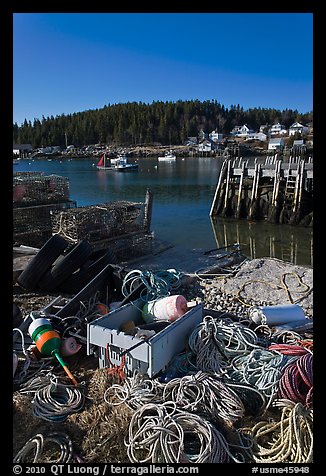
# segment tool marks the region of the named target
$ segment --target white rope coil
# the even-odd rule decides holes
[[[245,410],[243,403],[237,394],[223,382],[204,372],[199,371],[196,375],[189,375],[171,380],[165,385],[163,393],[163,401],[170,400],[175,402],[178,407],[191,412],[198,412],[213,420],[222,421],[231,426],[236,421],[244,416]]]
[[[240,324],[234,322],[229,319],[217,319],[210,316],[205,316],[200,324],[195,327],[188,340],[189,346],[194,354],[196,354],[196,364],[198,369],[207,372],[212,372],[221,376],[226,373],[229,359],[237,355],[242,355],[249,352],[254,348],[260,348],[257,344],[257,337],[254,331]]]
[[[136,410],[132,417],[129,428],[128,441],[125,442],[129,459],[133,463],[151,462],[156,463],[228,463],[232,457],[228,444],[224,436],[211,423],[196,415],[176,409],[175,402],[166,402],[162,404],[147,404]]]
[[[131,377],[126,377],[123,385],[115,384],[107,389],[104,394],[104,399],[107,404],[115,406],[125,403],[131,410],[135,410],[139,408],[143,405],[154,401],[159,402],[163,402],[163,389],[164,385],[160,383],[157,379],[151,379],[146,378],[136,370]],[[110,397],[115,397],[117,401],[110,399]]]

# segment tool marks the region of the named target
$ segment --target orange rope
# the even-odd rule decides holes
[[[108,370],[107,368],[108,375],[111,375],[121,381],[124,382],[126,375],[123,369],[124,369],[125,365],[125,355],[122,356],[121,359],[120,365],[116,365],[111,362],[109,355],[109,344],[107,344],[106,349],[106,356],[108,364]]]
[[[302,339],[304,340],[299,340],[297,343],[305,348],[310,350],[313,351],[313,340],[311,339]]]

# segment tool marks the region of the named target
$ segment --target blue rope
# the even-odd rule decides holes
[[[134,289],[142,283],[145,285],[145,289],[141,293],[141,299],[147,302],[151,301],[170,295],[172,289],[176,289],[181,285],[180,281],[182,274],[173,269],[157,271],[155,274],[150,271],[132,270],[126,275],[123,281],[121,290],[124,297],[128,296]]]

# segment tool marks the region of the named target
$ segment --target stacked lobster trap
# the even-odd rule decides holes
[[[85,206],[72,209],[60,210],[51,210],[51,216],[53,233],[60,235],[72,243],[76,243],[82,240],[86,241],[92,245],[94,251],[109,248],[115,256],[115,261],[120,262],[152,252],[152,234],[150,231],[150,218],[148,193],[145,202],[139,202],[121,201],[109,202],[98,205]]]
[[[52,236],[52,225],[50,213],[55,210],[61,210],[76,207],[76,201],[70,200],[69,193],[69,179],[56,175],[46,175],[42,172],[18,172],[13,174],[13,240],[15,244],[40,247]]]

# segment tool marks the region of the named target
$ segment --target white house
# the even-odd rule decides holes
[[[223,134],[218,132],[217,130],[213,130],[209,135],[209,137],[212,141],[218,143],[216,142],[221,142],[223,139]]]
[[[284,125],[279,123],[273,125],[272,126],[269,130],[269,134],[272,136],[279,135],[287,135],[288,133],[288,132]]]
[[[289,136],[294,135],[297,133],[302,134],[306,134],[308,131],[308,127],[303,125],[298,122],[296,122],[290,126],[289,131]]]
[[[198,152],[210,152],[216,148],[216,144],[211,140],[209,139],[205,139],[199,143],[197,147]]]
[[[272,150],[281,149],[284,147],[285,143],[283,138],[271,138],[268,144],[268,150]]]
[[[13,144],[13,154],[18,155],[23,154],[27,154],[27,153],[32,151],[33,149],[31,144]]]
[[[249,136],[255,132],[254,130],[249,127],[245,124],[241,126],[236,126],[232,129],[231,134],[232,135],[236,137],[240,137],[245,138]]]
[[[246,140],[253,140],[266,141],[267,139],[267,134],[266,134],[263,132],[257,132],[259,133],[255,133],[248,135],[248,136]]]

